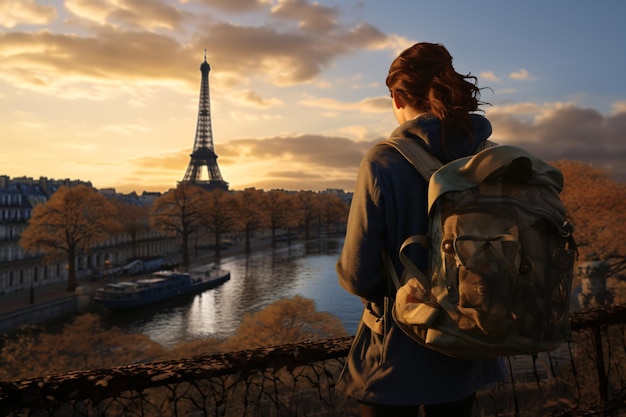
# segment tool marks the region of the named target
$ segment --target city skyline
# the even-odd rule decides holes
[[[119,192],[166,191],[183,178],[194,142],[201,77],[199,69],[205,50],[211,69],[209,79],[214,145],[223,177],[235,191],[246,187],[321,190],[333,187],[351,192],[362,153],[397,127],[384,81],[390,63],[399,52],[418,41],[441,42],[451,51],[457,71],[477,76],[483,100],[492,104],[483,108],[494,127],[493,141],[522,146],[549,161],[564,159],[579,160],[609,170],[618,181],[626,181],[626,84],[621,79],[626,70],[626,59],[620,51],[626,31],[621,22],[626,3],[611,0],[590,8],[588,2],[558,0],[547,4],[536,0],[525,3],[392,0],[384,3],[373,0],[326,1],[286,0],[100,0],[0,0],[0,138],[2,145],[0,175],[79,179],[92,182],[96,188],[116,188]]]

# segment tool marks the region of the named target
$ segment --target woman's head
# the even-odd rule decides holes
[[[414,45],[403,52],[392,62],[386,80],[386,84],[392,95],[399,95],[404,103],[411,106],[419,112],[427,112],[432,114],[443,122],[447,134],[452,131],[459,130],[471,135],[471,130],[469,113],[479,110],[480,102],[480,90],[476,84],[476,77],[469,75],[462,75],[456,72],[452,64],[452,57],[443,45],[423,42]]]

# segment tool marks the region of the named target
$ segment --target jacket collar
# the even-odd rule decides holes
[[[474,153],[481,143],[491,135],[492,129],[490,122],[483,116],[476,114],[470,114],[474,131],[474,138],[469,138],[465,136],[461,137],[447,137],[442,143],[441,132],[442,125],[440,120],[436,118],[431,114],[422,114],[416,118],[405,122],[392,132],[391,137],[403,137],[410,138],[417,141],[436,156],[444,163]]]

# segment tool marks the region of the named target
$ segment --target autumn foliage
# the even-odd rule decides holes
[[[266,346],[276,345],[278,340],[282,344],[296,343],[308,340],[316,340],[331,337],[347,336],[347,334],[339,318],[329,313],[316,311],[314,301],[300,296],[296,296],[292,298],[284,298],[277,301],[258,312],[245,315],[235,334],[224,345],[225,350],[251,349]]]
[[[79,185],[70,187],[66,186],[59,188],[46,203],[35,206],[28,226],[20,236],[20,244],[25,250],[35,253],[43,253],[48,261],[63,259],[67,260],[68,274],[68,280],[67,291],[74,291],[77,286],[74,259],[80,254],[88,251],[98,244],[109,238],[120,226],[116,218],[117,208],[105,196],[99,193],[94,189],[85,185]]]
[[[568,212],[568,218],[574,227],[574,235],[579,248],[579,260],[596,258],[608,261],[611,266],[610,276],[623,273],[626,268],[626,209],[626,184],[613,181],[605,170],[577,161],[560,161],[554,164],[563,172],[565,184],[561,197]]]
[[[246,252],[251,250],[250,241],[253,233],[262,230],[269,230],[271,234],[271,243],[274,248],[279,238],[279,232],[287,232],[288,237],[303,230],[305,238],[312,236],[311,229],[313,223],[328,233],[338,224],[347,219],[348,205],[336,196],[308,191],[290,192],[279,190],[264,191],[251,188],[242,191],[228,192],[221,190],[208,191],[198,186],[187,184],[181,184],[155,200],[150,212],[150,224],[156,229],[169,236],[177,236],[182,240],[181,250],[182,256],[181,267],[189,266],[190,240],[192,234],[211,234],[214,239],[215,257],[220,257],[223,236],[227,233],[243,234]]]
[[[231,339],[223,340],[209,338],[183,342],[167,350],[144,334],[128,334],[117,328],[105,328],[99,315],[93,313],[78,316],[58,332],[45,332],[36,327],[25,328],[15,334],[5,335],[0,344],[0,381],[19,379],[82,370],[109,368],[122,365],[192,357],[197,355],[250,349],[262,346],[275,346],[289,343],[346,336],[347,332],[338,318],[330,313],[318,312],[312,300],[297,296],[293,298],[281,299],[259,311],[246,315]]]
[[[117,365],[142,361],[152,361],[163,356],[163,348],[146,335],[138,334],[127,334],[118,329],[104,329],[99,316],[94,314],[85,314],[75,318],[73,322],[68,324],[58,333],[46,333],[35,327],[25,328],[11,337],[5,335],[1,350],[0,380],[23,378],[67,372],[77,370],[110,368]]]
[[[156,200],[150,212],[150,224],[156,229],[167,235],[180,237],[182,241],[182,254],[181,267],[188,268],[190,263],[189,256],[189,243],[190,235],[202,225],[204,201],[204,196],[205,192],[199,187],[187,184],[179,184],[175,189],[171,190]]]

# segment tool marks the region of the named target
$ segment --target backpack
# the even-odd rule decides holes
[[[399,257],[405,269],[400,280],[389,258],[386,262],[388,273],[395,286],[392,314],[398,326],[408,335],[422,345],[456,358],[481,359],[556,350],[569,336],[569,304],[574,265],[577,255],[571,227],[566,220],[565,209],[559,195],[563,185],[562,172],[520,148],[512,146],[490,146],[474,155],[456,160],[444,165],[421,145],[410,139],[392,138],[380,143],[395,147],[428,181],[429,234],[409,236],[401,245]],[[422,273],[406,254],[407,248],[415,243],[429,249],[429,274]]]

